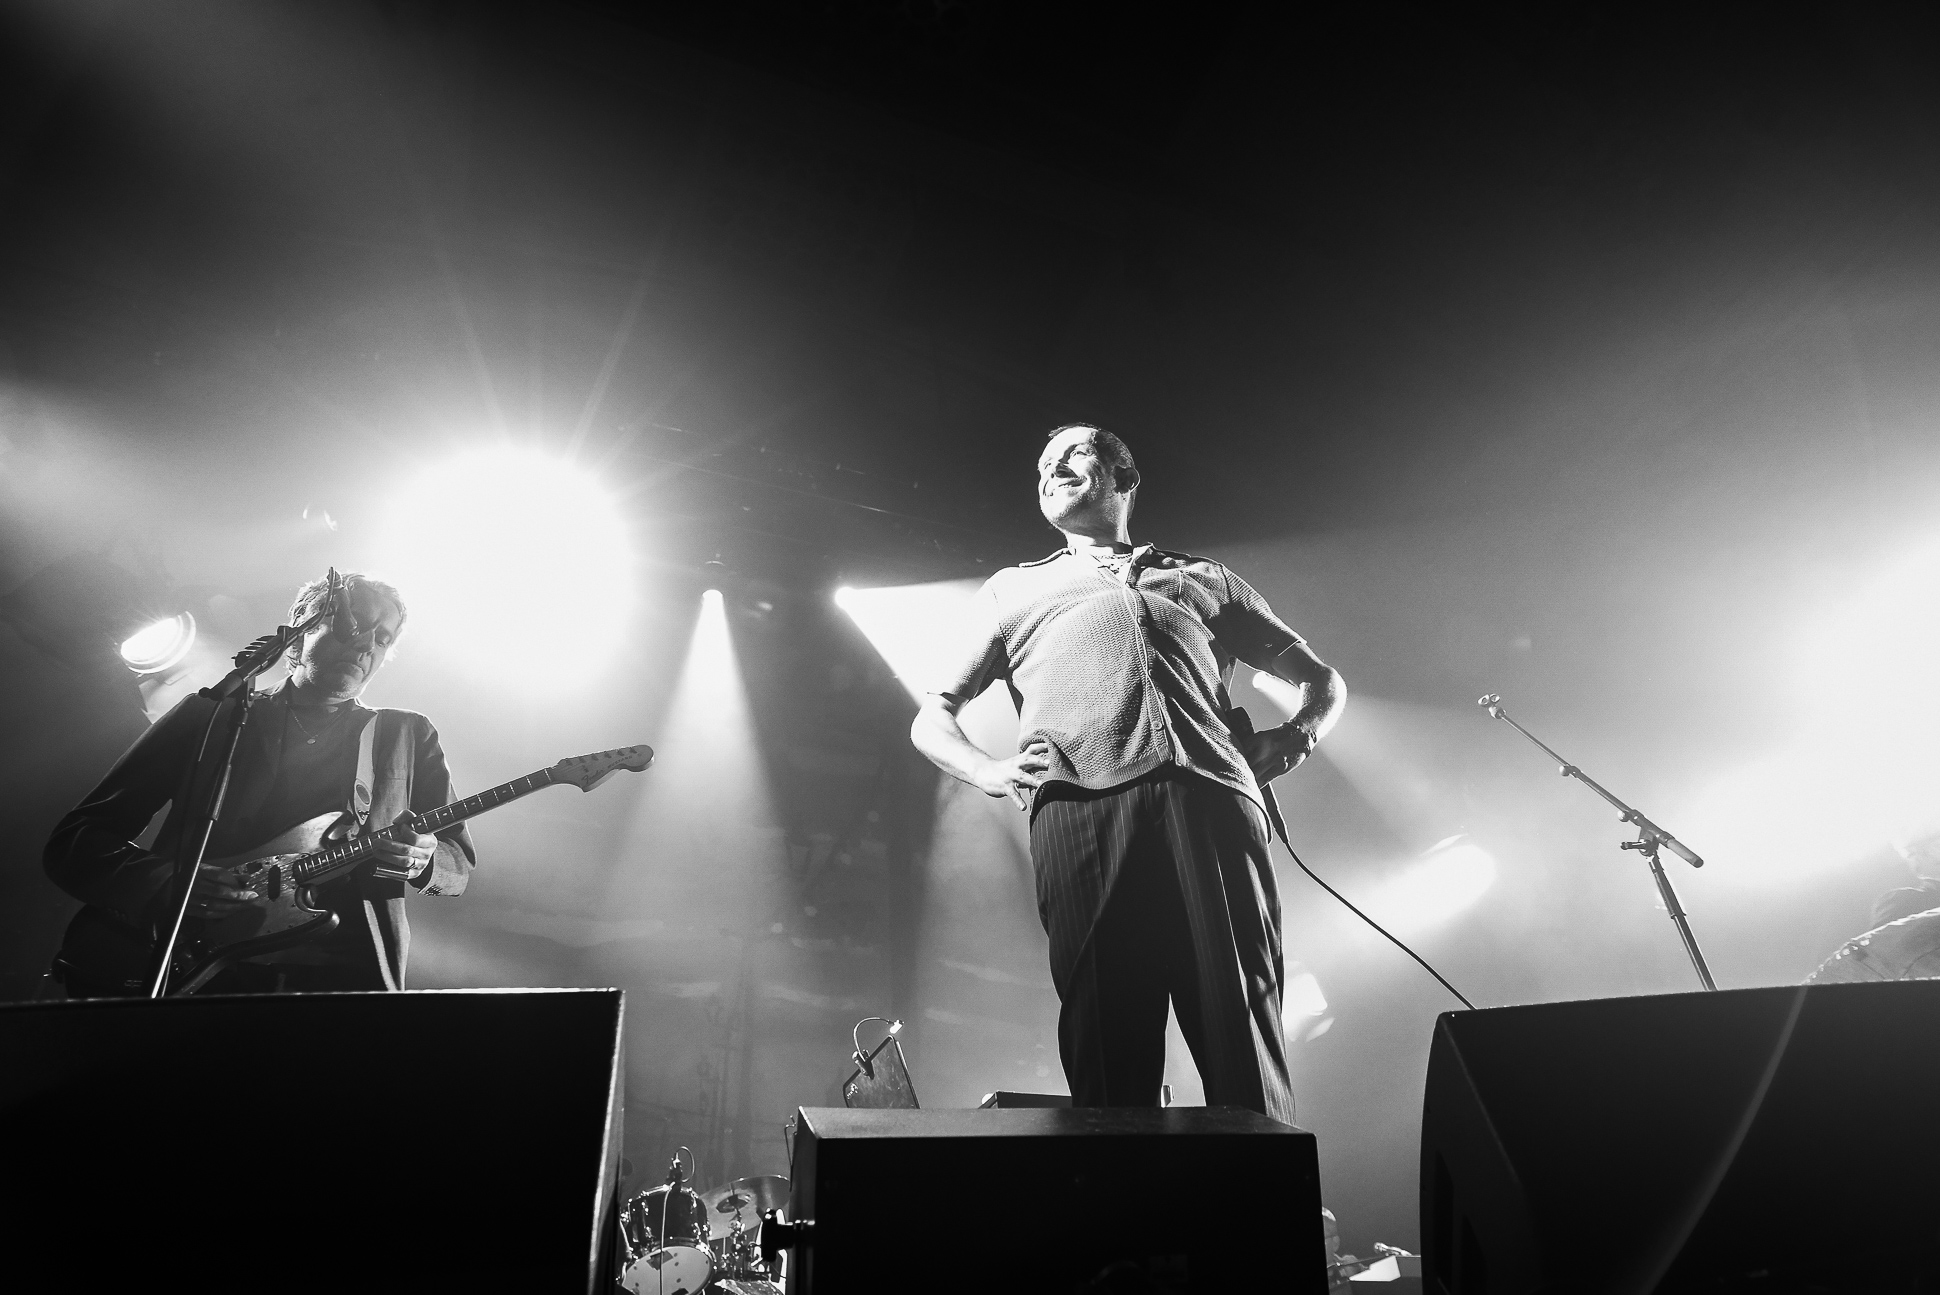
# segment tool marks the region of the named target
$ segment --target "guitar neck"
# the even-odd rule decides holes
[[[550,769],[536,771],[478,794],[426,812],[411,819],[407,824],[413,832],[432,834],[509,803],[553,784],[554,779]]]
[[[428,811],[388,827],[381,827],[305,857],[293,866],[299,883],[307,885],[319,884],[355,866],[370,855],[377,840],[397,838],[401,834],[433,834],[554,784],[552,770],[544,769]]]

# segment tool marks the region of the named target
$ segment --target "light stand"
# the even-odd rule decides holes
[[[1640,834],[1636,840],[1621,843],[1620,849],[1640,851],[1649,864],[1660,894],[1705,990],[1714,992],[1717,988],[1676,893],[1662,866],[1659,854],[1660,848],[1667,848],[1695,868],[1703,866],[1703,860],[1669,833],[1660,828],[1640,812],[1627,805],[1562,757],[1505,712],[1499,695],[1491,694],[1479,698],[1477,704],[1485,708],[1491,717],[1506,722],[1558,762],[1560,775],[1577,779],[1620,812],[1622,822],[1634,825]]]

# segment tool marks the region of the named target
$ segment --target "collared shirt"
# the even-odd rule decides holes
[[[931,691],[966,701],[1002,678],[1020,714],[1019,749],[1040,737],[1052,748],[1046,779],[1097,790],[1121,785],[1170,762],[1261,801],[1260,791],[1222,716],[1231,707],[1226,685],[1236,660],[1261,669],[1302,639],[1275,616],[1263,598],[1224,566],[1210,560],[1145,546],[1109,563],[1064,549],[1036,562],[999,570],[981,587],[961,652]]]

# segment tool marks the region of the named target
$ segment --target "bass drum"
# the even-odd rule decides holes
[[[711,1230],[700,1197],[692,1191],[663,1185],[630,1198],[622,1212],[621,1225],[629,1258],[618,1283],[633,1295],[698,1295],[713,1275],[713,1255],[709,1243]]]
[[[1940,978],[1940,908],[1893,921],[1853,939],[1822,964],[1804,983],[1813,984]]]

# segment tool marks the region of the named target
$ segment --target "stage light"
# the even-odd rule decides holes
[[[653,779],[640,779],[624,842],[606,878],[602,914],[610,919],[663,920],[683,938],[650,942],[661,948],[626,972],[638,983],[669,983],[666,958],[675,958],[677,997],[700,999],[731,1012],[740,989],[724,990],[712,951],[715,936],[760,939],[786,930],[776,917],[801,910],[800,894],[792,890],[788,834],[779,829],[762,744],[745,683],[722,590],[707,588],[688,606],[693,625],[668,705],[646,733],[660,754]],[[807,954],[783,941],[763,942],[759,962],[743,961],[741,974],[797,983],[818,973],[804,963]],[[737,1027],[760,1032],[758,1019]],[[684,937],[705,934],[704,942],[688,944]],[[616,960],[632,956],[615,948]]]
[[[1363,906],[1373,918],[1398,935],[1416,932],[1447,921],[1475,903],[1494,884],[1497,863],[1489,853],[1461,834],[1439,842],[1403,871],[1376,889]]]
[[[503,448],[465,454],[420,473],[393,501],[394,521],[374,569],[397,583],[411,611],[405,650],[424,644],[468,674],[499,682],[515,682],[523,692],[558,692],[583,684],[618,649],[632,599],[630,536],[618,503],[590,473],[560,458],[529,450]]]
[[[191,614],[185,612],[152,622],[124,640],[120,646],[121,657],[128,668],[138,674],[156,674],[172,668],[185,658],[196,641],[196,622]]]
[[[683,698],[697,693],[708,698],[705,707],[715,710],[718,722],[725,722],[725,708],[732,708],[737,715],[745,706],[745,690],[730,632],[723,592],[709,587],[701,593],[699,612],[680,679],[680,693]],[[753,750],[755,743],[751,730],[747,739],[749,750]],[[721,740],[718,735],[708,745],[717,747]]]

